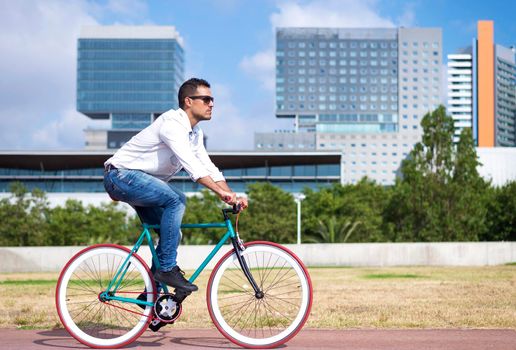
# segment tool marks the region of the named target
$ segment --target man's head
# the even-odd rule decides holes
[[[178,96],[179,107],[187,112],[187,114],[191,114],[198,121],[211,119],[211,116],[214,100],[211,94],[210,85],[205,79],[191,78],[183,83],[179,89]]]

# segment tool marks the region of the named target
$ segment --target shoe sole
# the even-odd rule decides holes
[[[181,287],[177,287],[167,283],[167,282],[164,281],[159,279],[155,276],[154,277],[155,281],[157,281],[161,283],[165,284],[170,287],[175,288],[177,290],[179,290],[189,292],[193,292],[198,291],[198,287],[196,286],[195,285],[195,289],[190,289]]]

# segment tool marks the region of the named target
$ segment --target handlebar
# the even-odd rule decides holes
[[[226,208],[221,210],[226,213],[237,214],[241,211],[242,211],[242,208],[240,203],[239,203],[232,205],[232,208]]]
[[[232,208],[228,208],[222,209],[223,214],[225,219],[229,219],[228,214],[239,214],[242,210],[241,204],[239,203],[235,204],[234,204]]]

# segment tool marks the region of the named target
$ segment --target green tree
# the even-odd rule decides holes
[[[65,202],[64,206],[58,206],[49,210],[48,221],[48,228],[46,244],[51,245],[89,245],[99,243],[128,244],[133,244],[141,231],[141,226],[131,219],[128,213],[115,202],[103,203],[99,206],[90,205],[86,207],[78,200],[70,199]]]
[[[389,190],[364,177],[357,185],[349,184],[345,185],[335,184],[331,187],[314,191],[310,189],[305,190],[306,198],[303,202],[303,211],[302,215],[303,235],[307,241],[323,241],[324,236],[329,244],[334,236],[337,242],[349,241],[354,242],[383,241],[386,239],[383,233],[382,215],[384,208],[388,202],[390,194]],[[330,233],[335,230],[335,234]]]
[[[416,144],[407,159],[402,162],[401,170],[403,175],[402,179],[396,182],[391,200],[384,213],[385,229],[392,241],[437,241],[478,240],[480,235],[485,231],[485,191],[487,186],[480,177],[476,169],[478,162],[470,129],[463,131],[457,146],[453,146],[453,119],[446,115],[445,107],[441,106],[434,111],[425,115],[422,121],[423,133],[422,142]]]
[[[242,239],[246,241],[261,240],[273,241],[280,243],[295,243],[296,239],[296,204],[292,195],[278,187],[274,186],[267,182],[262,183],[255,183],[248,186],[248,194],[249,206],[247,210],[243,212],[240,219],[239,228]]]
[[[200,192],[198,196],[193,196],[188,198],[185,213],[182,222],[185,223],[204,223],[219,222],[223,221],[222,216],[221,209],[226,206],[219,198],[209,190],[205,189]],[[182,242],[184,244],[212,244],[218,241],[223,233],[220,229],[182,229],[182,235],[183,233]]]
[[[496,240],[511,241],[516,241],[516,181],[512,181],[500,187],[492,188],[490,192],[489,200],[487,206],[487,216],[488,228],[485,233],[480,239],[490,241]]]
[[[61,246],[80,245],[86,245],[91,237],[90,232],[90,223],[87,217],[86,211],[81,202],[73,199],[70,199],[65,202],[64,206],[58,206],[49,210],[48,221],[48,230],[46,243],[49,245]]]
[[[124,209],[116,202],[110,202],[108,203],[103,203],[99,206],[89,205],[86,209],[87,224],[90,228],[89,231],[90,237],[87,241],[88,245],[99,243],[110,243],[126,245],[133,245],[138,238],[142,230],[141,224],[138,218],[132,212],[128,212]]]
[[[350,237],[360,223],[359,221],[353,222],[350,221],[343,223],[342,220],[338,220],[336,216],[330,216],[326,221],[318,220],[319,226],[315,234],[310,234],[304,237],[303,241],[309,243],[343,243],[347,242]]]
[[[45,195],[40,189],[35,189],[30,193],[22,183],[16,182],[11,184],[10,189],[12,197],[0,200],[0,220],[2,224],[0,227],[0,245],[27,246],[42,245],[45,239],[47,208],[47,200]]]
[[[470,128],[465,128],[461,134],[456,150],[454,161],[453,177],[451,187],[449,191],[452,195],[450,207],[452,208],[453,218],[456,230],[463,234],[456,239],[463,240],[476,240],[480,239],[488,229],[487,224],[487,207],[489,199],[489,190],[490,184],[483,179],[479,174],[477,169],[480,164],[476,152],[472,132]]]

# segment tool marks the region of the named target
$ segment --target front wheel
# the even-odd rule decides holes
[[[152,306],[147,306],[143,311],[136,303],[112,300],[102,300],[102,295],[119,270],[125,273],[115,295],[129,299],[134,299],[145,290],[147,291],[147,302],[153,302],[156,297],[153,277],[144,261],[136,253],[129,257],[131,251],[125,247],[109,244],[101,244],[89,247],[81,251],[72,258],[61,272],[56,289],[56,303],[58,314],[62,323],[71,335],[83,344],[95,348],[116,348],[129,344],[138,338],[145,330],[152,317]]]
[[[218,263],[211,274],[207,289],[207,301],[210,315],[215,325],[224,336],[234,343],[247,348],[271,348],[281,345],[297,334],[308,318],[312,303],[313,293],[310,277],[305,267],[299,258],[293,253],[280,245],[270,242],[252,242],[245,244],[246,248],[242,253],[251,273],[260,289],[264,293],[263,297],[257,297],[251,285],[245,276],[240,265],[234,250],[227,253]]]

